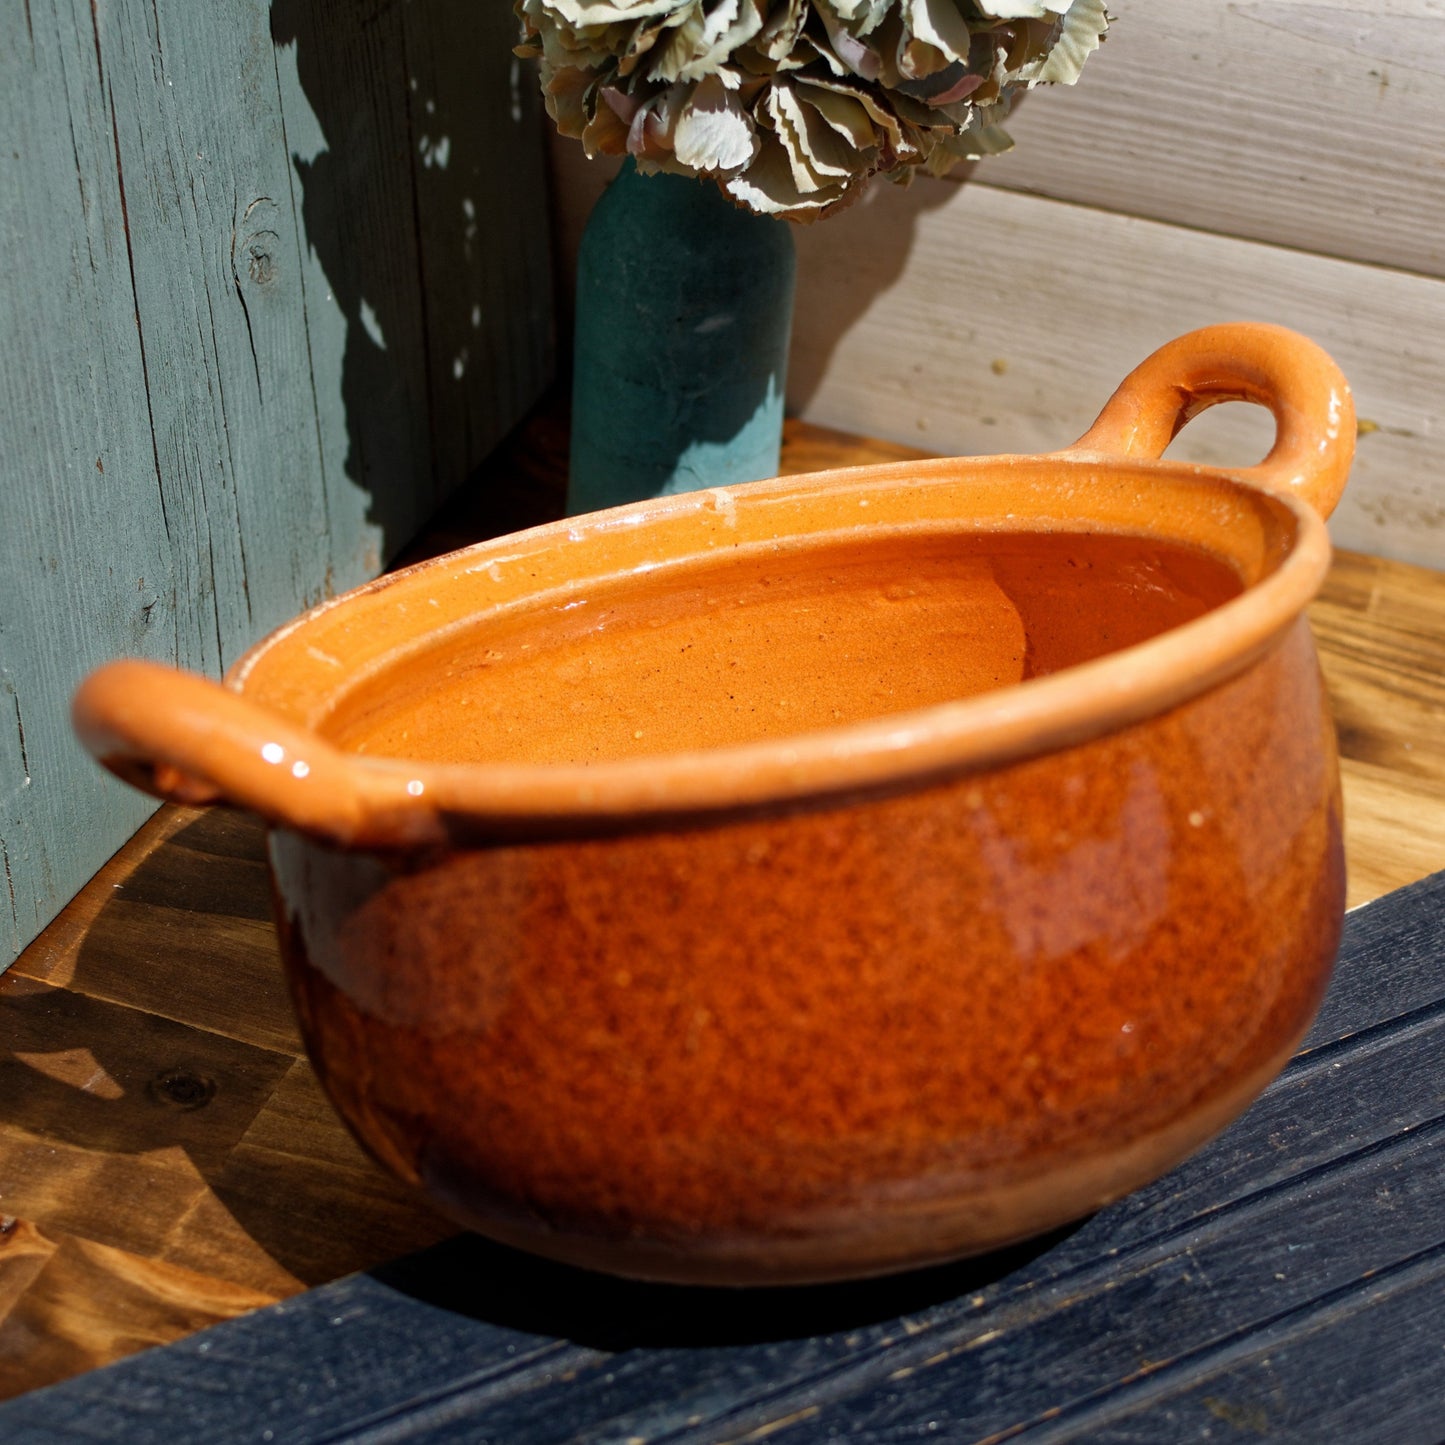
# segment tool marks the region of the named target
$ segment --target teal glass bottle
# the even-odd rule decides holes
[[[796,263],[790,223],[736,209],[711,182],[668,174],[641,176],[630,158],[592,212],[579,250],[568,511],[575,514],[649,497],[773,476],[778,467]]]

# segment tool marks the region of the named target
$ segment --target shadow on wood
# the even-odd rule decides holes
[[[841,215],[797,231],[798,269],[794,333],[788,380],[788,413],[805,414],[829,371],[835,349],[861,319],[876,307],[887,307],[887,292],[904,275],[921,216],[948,204],[975,173],[976,163],[967,163],[942,180],[921,176],[904,188],[875,179],[862,199]],[[955,295],[938,299],[951,313],[967,316],[968,297]],[[917,362],[926,367],[930,357],[921,349]],[[838,265],[840,254],[850,257],[845,268]],[[841,271],[849,284],[839,285]]]
[[[6,1193],[26,1219],[43,1220],[41,1245],[91,1251],[84,1293],[100,1301],[143,1258],[206,1274],[214,1288],[285,1294],[438,1242],[456,1229],[364,1157],[328,1106],[301,1052],[271,928],[261,825],[248,817],[215,809],[186,826],[131,874],[90,927],[66,987],[18,975],[5,980],[5,1044],[0,1053],[0,1093],[7,1101],[3,1128],[12,1140],[29,1135],[35,1157]],[[887,1279],[823,1287],[736,1291],[634,1283],[559,1265],[466,1235],[373,1273],[379,1283],[419,1302],[502,1328],[565,1338],[607,1352],[642,1346],[758,1344],[874,1325],[994,1284],[1067,1236],[1067,1231],[997,1255]],[[212,979],[204,1017],[170,1017],[197,969]],[[98,1170],[109,1174],[110,1188],[96,1193],[88,1184]]]
[[[291,1014],[272,928],[260,823],[216,810],[186,827],[117,889],[89,930],[66,988],[18,975],[5,980],[0,1079],[8,1160],[6,1208],[41,1224],[47,1238],[77,1237],[274,1294],[287,1294],[442,1238],[455,1229],[368,1161],[333,1114],[304,1058]],[[215,1002],[183,1022],[172,1015],[200,969],[211,974]],[[109,1180],[107,1189],[89,1190],[97,1174]]]
[[[1003,1251],[905,1274],[837,1284],[740,1289],[649,1283],[606,1276],[527,1255],[473,1235],[462,1235],[419,1254],[370,1271],[372,1278],[410,1300],[503,1329],[553,1337],[612,1354],[633,1349],[737,1347],[811,1338],[881,1325],[996,1286],[1054,1248],[1079,1227],[1075,1225]]]
[[[536,396],[551,363],[551,291],[536,98],[523,84],[511,51],[514,23],[509,9],[438,0],[399,6],[361,7],[318,0],[274,0],[269,21],[283,75],[292,66],[301,93],[287,95],[288,134],[304,231],[329,287],[325,310],[309,296],[317,388],[340,385],[345,475],[371,495],[371,520],[381,526],[383,560],[394,555]]]

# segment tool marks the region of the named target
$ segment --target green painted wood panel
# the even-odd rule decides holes
[[[148,805],[85,760],[69,734],[68,699],[86,670],[119,654],[158,658],[216,674],[254,640],[304,607],[375,574],[519,417],[549,379],[552,359],[550,272],[537,89],[511,56],[511,7],[468,0],[207,0],[6,0],[0,14],[0,343],[0,965],[10,960],[144,818]]]

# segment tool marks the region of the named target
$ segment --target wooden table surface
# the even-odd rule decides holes
[[[271,923],[261,827],[245,815],[164,808],[0,980],[0,1399],[12,1396],[254,1309],[448,1237],[454,1229],[371,1165],[332,1114],[302,1053],[285,994]],[[1343,759],[1351,906],[1445,867],[1445,575],[1348,553],[1339,555],[1312,615],[1338,722]],[[404,561],[544,519],[559,510],[566,437],[555,415],[544,412],[513,438],[466,498],[443,514]],[[793,472],[917,454],[905,449],[790,424],[784,466]]]

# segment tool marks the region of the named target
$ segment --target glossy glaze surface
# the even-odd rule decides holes
[[[874,1271],[996,1244],[1065,1222],[1159,1173],[1223,1124],[1274,1072],[1315,1011],[1337,943],[1343,888],[1333,744],[1309,636],[1302,623],[1280,649],[1241,678],[1159,719],[1076,749],[896,797],[709,828],[402,858],[362,859],[280,833],[272,841],[286,947],[307,1045],[328,1090],[371,1150],[477,1228],[581,1262],[664,1278],[808,1278]]]
[[[759,548],[709,555],[671,572],[663,589],[649,573],[605,580],[564,600],[483,618],[349,691],[320,731],[348,752],[437,763],[587,764],[741,745],[872,720],[968,698],[1108,655],[1196,619],[1242,591],[1234,568],[1205,552],[1149,538],[1071,533],[983,534],[967,532],[841,538],[805,551]]]
[[[399,574],[314,611],[252,650],[221,688],[141,663],[117,664],[87,682],[75,709],[87,745],[119,773],[175,797],[236,800],[270,819],[279,926],[308,1047],[338,1108],[377,1156],[475,1228],[564,1259],[647,1276],[742,1283],[847,1277],[983,1250],[1065,1222],[1157,1174],[1229,1121],[1283,1063],[1322,995],[1339,933],[1343,892],[1335,747],[1303,611],[1329,562],[1323,522],[1347,473],[1354,425],[1347,385],[1317,347],[1278,328],[1238,325],[1192,333],[1143,363],[1076,446],[1053,456],[889,465],[669,498],[502,538]],[[1265,463],[1228,474],[1156,460],[1176,428],[1202,407],[1232,397],[1271,406],[1279,436]]]

